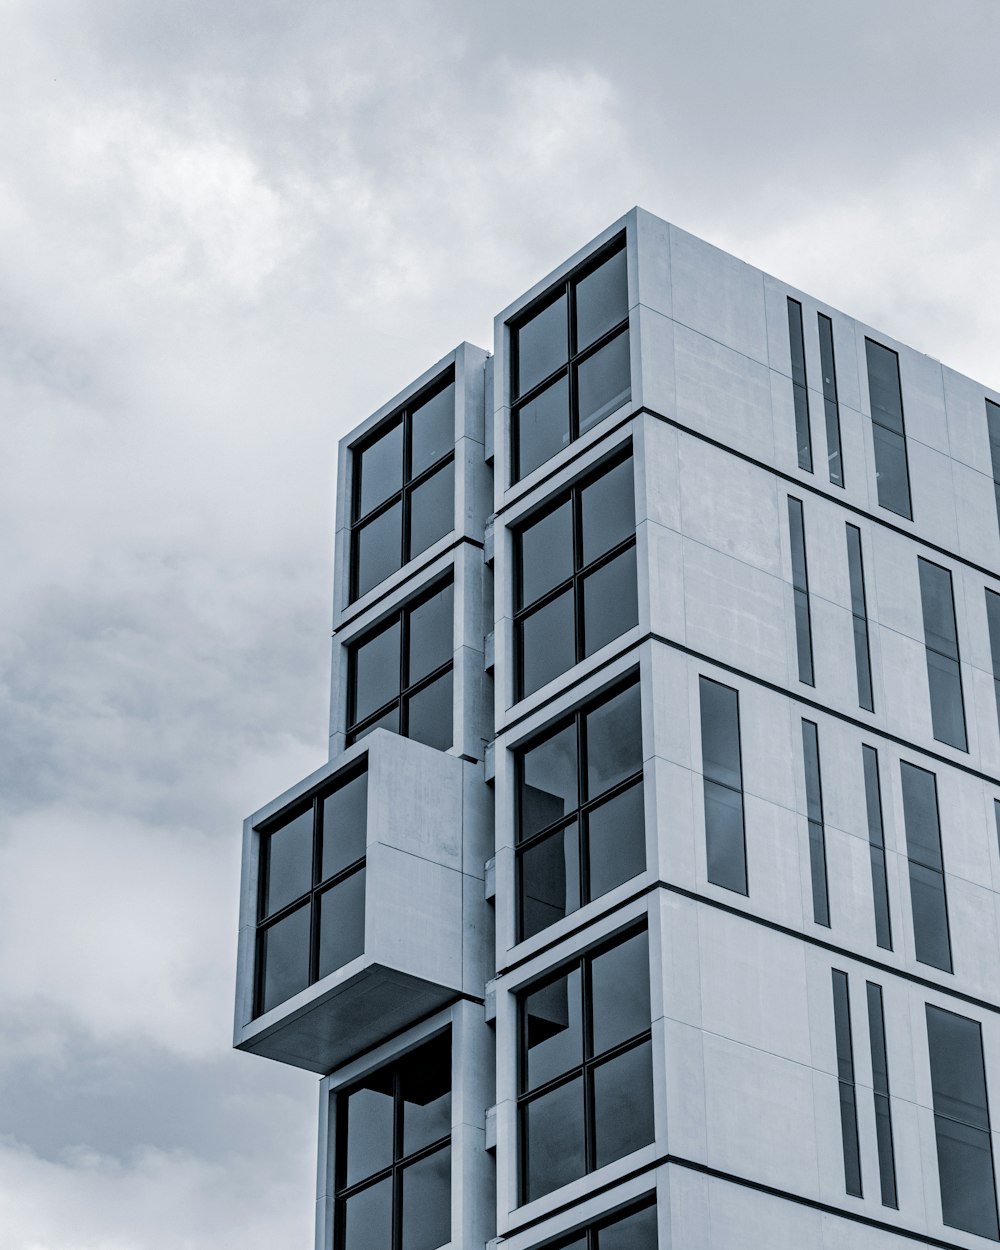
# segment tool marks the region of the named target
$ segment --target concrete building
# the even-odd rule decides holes
[[[329,762],[245,822],[235,1045],[320,1074],[317,1250],[534,1250],[974,1247],[998,1238],[993,1126],[1000,1121],[1000,719],[1000,395],[637,208],[497,316],[493,355],[464,343],[342,440],[339,466]]]

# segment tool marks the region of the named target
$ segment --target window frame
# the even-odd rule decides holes
[[[874,462],[876,477],[876,495],[878,506],[906,519],[913,521],[913,507],[909,468],[899,353],[867,335],[865,341],[866,363],[866,374],[869,396],[869,410],[872,427]],[[902,512],[883,501],[880,487],[879,444],[875,434],[875,427],[900,439],[902,448],[907,510]],[[872,361],[876,358],[872,349],[888,353],[895,359],[896,390],[899,404],[899,429],[876,415],[871,396],[872,386]]]
[[[944,566],[918,555],[917,560],[925,654],[928,679],[928,690],[932,735],[934,740],[969,754],[968,730],[961,664],[961,655],[952,571]],[[939,723],[945,713],[939,701],[944,688],[934,683],[932,655],[947,668],[938,668],[938,673],[946,671],[952,680],[950,684],[952,688],[956,685],[958,693],[957,708],[951,708],[951,712],[957,712],[961,731],[961,743],[941,735],[947,732],[947,725]],[[933,620],[931,613],[933,590],[930,579],[943,575],[938,584],[940,588],[947,584],[948,603],[944,612],[950,619],[954,640],[953,650],[931,640]]]
[[[827,443],[828,476],[831,484],[846,488],[843,460],[838,389],[836,371],[836,358],[832,318],[822,312],[817,312],[817,320],[820,348],[821,370]]]
[[[812,632],[804,506],[803,501],[795,496],[787,495],[787,507],[789,530],[789,544],[791,564],[798,681],[813,688],[816,686],[815,661]]]
[[[651,1209],[658,1211],[657,1196],[655,1190],[643,1197],[593,1219],[589,1222],[568,1232],[562,1232],[555,1237],[542,1243],[538,1250],[564,1250],[585,1238],[587,1250],[599,1250],[601,1233],[610,1229],[634,1216]],[[659,1242],[657,1229],[657,1247]]]

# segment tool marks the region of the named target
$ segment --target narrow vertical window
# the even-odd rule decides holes
[[[806,790],[810,865],[814,921],[826,927],[830,927],[830,922],[822,793],[818,741],[818,729],[815,723],[803,719],[802,724],[803,755]]]
[[[993,675],[994,679],[994,690],[997,709],[998,723],[1000,723],[1000,594],[987,589],[985,593]]]
[[[943,1222],[948,1226],[994,1240],[1000,1240],[981,1029],[980,1023],[929,1004],[925,1005]]]
[[[959,651],[951,575],[949,571],[918,556],[918,562],[933,735],[935,739],[966,752],[967,746]]]
[[[849,998],[848,975],[834,968],[832,976],[835,1030],[846,1193],[858,1197],[862,1197],[861,1167],[857,1123],[856,1095]]]
[[[991,454],[994,485],[994,490],[998,516],[1000,522],[1000,405],[990,400],[986,400],[986,413]]]
[[[868,624],[861,538],[861,533],[858,527],[848,523],[846,528],[857,681],[859,706],[869,711],[874,711]]]
[[[994,799],[994,807],[995,821],[998,843],[998,849],[1000,849],[1000,800]]]
[[[700,698],[707,864],[707,877],[711,883],[744,895],[748,894],[740,742],[738,691],[704,677],[700,677]]]
[[[879,985],[869,982],[866,987],[869,1028],[872,1062],[874,1107],[882,1205],[898,1209],[896,1185],[887,1056],[882,991]]]
[[[878,501],[881,506],[909,519],[912,515],[898,357],[896,352],[866,338],[866,351],[873,432]]]
[[[834,350],[832,320],[824,314],[818,312],[818,321],[828,459],[828,472],[830,482],[841,487],[845,485],[842,455],[839,407]]]
[[[809,417],[802,309],[800,302],[789,297],[787,303],[796,436],[798,466],[809,472],[813,472],[813,465]]]
[[[892,943],[882,811],[877,749],[865,744],[862,748],[871,866],[877,946],[891,951]]]
[[[935,775],[904,761],[900,765],[916,958],[921,962],[948,972],[953,972]]]
[[[813,657],[804,524],[804,515],[802,502],[796,498],[788,496],[788,508],[798,669],[799,681],[814,687]]]

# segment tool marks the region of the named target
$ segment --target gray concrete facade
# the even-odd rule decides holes
[[[659,1250],[740,1250],[744,1247],[975,1247],[990,1239],[958,1226],[942,1171],[925,1009],[935,1006],[980,1026],[994,1176],[1000,1115],[1000,728],[985,593],[1000,592],[1000,536],[985,401],[1000,395],[661,220],[635,208],[495,317],[493,355],[464,343],[342,440],[339,459],[329,762],[245,822],[235,1046],[321,1073],[317,1250],[362,1250],[346,1238],[343,1119],[349,1092],[445,1030],[452,1039],[450,1250],[558,1246],[654,1197]],[[649,1141],[602,1163],[597,1145],[580,1174],[527,1199],[526,996],[572,968],[584,968],[624,935],[648,934],[650,1086],[638,1095],[651,1107]],[[551,730],[572,724],[634,679],[641,705],[642,827],[645,867],[521,937],[523,755]],[[625,455],[632,467],[637,621],[521,698],[518,687],[520,535],[557,500],[572,498]],[[362,766],[368,773],[364,953],[260,1012],[263,848],[284,817]],[[624,237],[629,397],[516,481],[516,334],[561,284],[568,290]],[[454,377],[454,525],[428,547],[352,602],[352,533],[359,533],[356,480],[363,451],[440,378]],[[380,728],[351,742],[360,647],[398,619],[405,640],[410,606],[441,585],[451,586],[451,747],[436,748]],[[737,693],[746,894],[710,881],[700,689],[706,677]],[[950,572],[967,751],[934,737],[919,559]],[[918,958],[917,930],[927,913],[903,791],[909,765],[935,777],[936,795],[950,972]],[[912,520],[880,505],[866,338],[898,353]],[[814,685],[801,680],[788,498],[802,503]],[[873,710],[860,706],[847,527],[860,532]],[[812,472],[799,467],[787,299],[801,303]],[[879,942],[864,748],[877,751],[882,852],[892,947]],[[881,990],[896,1206],[886,1201],[878,1057],[871,1048],[869,984]],[[818,315],[831,319],[844,484],[831,481]],[[802,722],[815,726],[821,773],[823,868],[830,923],[816,918],[816,802],[807,785]],[[849,1082],[838,1050],[832,973],[846,973],[853,1066]],[[860,1194],[849,1190],[841,1096],[853,1087]],[[592,1134],[597,1095],[586,1094],[584,1121]],[[581,1081],[602,1080],[597,1051]],[[330,887],[316,878],[309,907]],[[404,666],[398,716],[408,706]]]

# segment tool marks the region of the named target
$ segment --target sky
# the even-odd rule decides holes
[[[503,5],[437,0],[0,0],[0,610],[0,1250],[293,1250],[313,1244],[317,1078],[231,1050],[241,819],[321,764],[326,755],[336,443],[341,436],[465,338],[490,348],[494,314],[636,203],[995,388],[1000,388],[1000,119],[994,70],[1000,20],[997,0],[794,0],[507,0]]]

